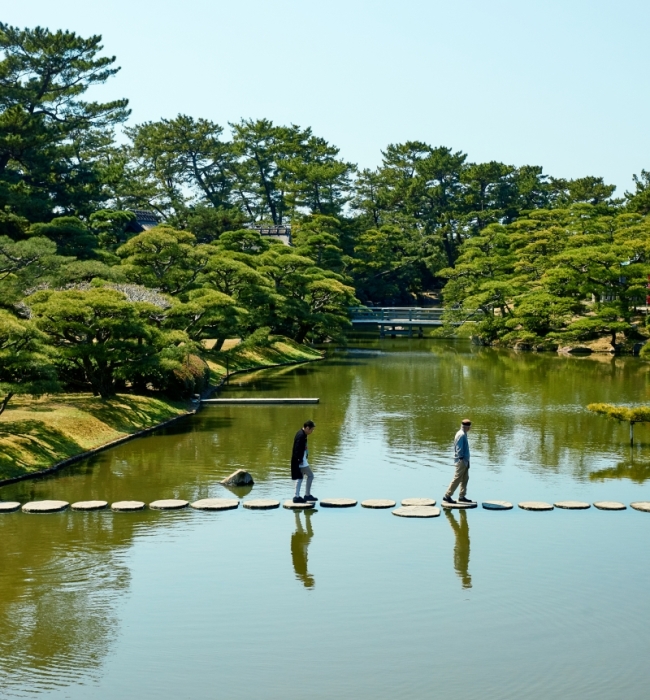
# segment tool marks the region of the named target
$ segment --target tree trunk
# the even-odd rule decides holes
[[[0,415],[3,413],[12,397],[13,397],[15,393],[13,392],[8,392],[8,393],[0,403]]]
[[[309,325],[301,324],[298,333],[294,339],[296,343],[301,344],[303,343],[305,339],[307,334],[312,327]]]

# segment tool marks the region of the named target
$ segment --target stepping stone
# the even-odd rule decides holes
[[[332,508],[342,508],[353,507],[357,505],[357,500],[345,498],[332,498],[328,499],[322,499],[319,504],[323,507]]]
[[[149,506],[151,509],[162,510],[173,510],[185,508],[189,505],[189,502],[185,500],[173,499],[162,499],[150,503]]]
[[[399,507],[392,511],[392,514],[399,517],[414,518],[429,518],[438,517],[441,512],[439,508],[430,506],[407,506],[405,507]]]
[[[235,499],[211,498],[206,499],[201,499],[190,504],[192,508],[199,510],[212,511],[224,511],[238,508],[239,504],[239,500]]]
[[[27,503],[22,506],[22,511],[28,513],[47,513],[56,512],[64,510],[69,506],[68,502],[56,500],[45,500],[41,501],[36,501]]]
[[[528,502],[522,502],[518,504],[521,509],[533,511],[550,511],[554,509],[553,505],[545,502],[533,501]]]
[[[361,506],[365,508],[377,509],[393,508],[396,504],[395,500],[383,499],[370,499],[361,502]]]
[[[588,509],[590,508],[590,504],[586,502],[574,501],[562,501],[554,503],[554,506],[561,509],[570,509],[575,510]]]
[[[436,500],[428,498],[406,498],[401,501],[401,505],[405,507],[414,506],[436,506]]]
[[[125,512],[130,511],[137,511],[145,509],[145,503],[138,501],[119,501],[111,504],[111,509],[115,511]]]
[[[634,502],[629,505],[633,508],[633,509],[644,512],[650,512],[650,502]]]
[[[478,504],[476,502],[470,503],[462,503],[458,502],[454,503],[449,503],[442,500],[441,505],[442,507],[448,509],[471,509],[476,508]]]
[[[625,510],[626,508],[625,504],[619,502],[609,501],[604,501],[600,502],[595,502],[594,505],[597,508],[601,510]]]
[[[18,502],[0,502],[0,513],[5,513],[14,512],[20,509],[21,504]]]
[[[99,500],[92,500],[90,501],[82,501],[76,502],[71,505],[72,510],[81,511],[92,511],[105,509],[109,503],[107,501]]]
[[[283,507],[286,509],[295,510],[306,510],[313,509],[316,504],[315,502],[295,503],[291,500],[288,500],[283,503]]]
[[[482,503],[482,508],[489,510],[509,510],[513,508],[513,504],[506,501],[493,500],[491,501],[486,501]]]
[[[280,502],[276,500],[266,499],[251,499],[253,500],[244,501],[243,506],[248,509],[257,510],[263,510],[274,509],[279,508]]]

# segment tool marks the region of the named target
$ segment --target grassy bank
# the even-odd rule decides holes
[[[290,362],[304,362],[320,359],[324,356],[318,351],[307,346],[299,345],[291,340],[284,338],[276,340],[266,347],[244,348],[239,350],[233,341],[226,341],[224,348],[221,352],[209,352],[205,357],[211,372],[211,384],[217,384],[226,376],[226,371],[230,372],[257,369]]]
[[[107,401],[89,394],[61,394],[37,399],[29,397],[15,397],[0,418],[0,481],[27,475],[47,469],[59,462],[181,415],[189,410],[189,404],[158,397],[121,394]],[[322,357],[319,352],[282,338],[263,348],[243,348],[238,352],[210,352],[206,358],[210,367],[212,384],[217,384],[225,375],[227,354],[229,371],[262,368],[278,364],[313,360]]]
[[[88,394],[62,394],[38,399],[26,397],[15,397],[0,418],[0,480],[22,476],[49,468],[58,462],[126,436],[187,412],[187,404],[148,396],[120,395],[106,401]]]

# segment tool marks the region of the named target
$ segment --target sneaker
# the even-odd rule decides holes
[[[300,496],[294,496],[293,501],[293,503],[298,504],[302,504],[306,503],[306,500]]]
[[[472,500],[465,497],[460,497],[458,500],[459,503],[475,504],[477,502],[472,501]]]
[[[447,503],[454,504],[456,504],[456,502],[452,497],[444,496],[442,500]]]
[[[303,499],[307,502],[317,502],[318,500],[318,498],[317,498],[312,495],[306,495]]]

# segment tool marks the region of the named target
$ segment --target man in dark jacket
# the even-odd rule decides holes
[[[316,425],[309,419],[297,433],[294,438],[291,462],[291,478],[296,481],[296,486],[295,495],[293,499],[293,503],[304,503],[310,501],[314,502],[318,500],[311,493],[311,487],[313,479],[313,473],[310,468],[308,461],[308,453],[307,438],[313,431]],[[300,496],[300,492],[303,479],[306,475],[307,479],[306,488],[306,494],[304,498]]]

